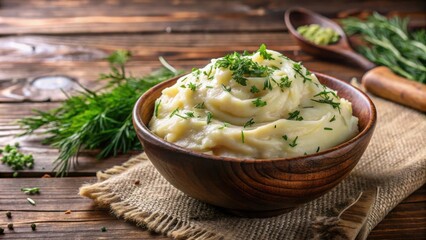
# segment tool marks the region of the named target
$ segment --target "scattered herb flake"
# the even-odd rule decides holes
[[[34,194],[38,194],[40,193],[40,189],[36,187],[31,187],[33,188],[21,188],[21,191],[25,193],[26,194],[32,195]]]
[[[285,77],[284,77],[280,79],[280,83],[278,84],[282,91],[285,88],[290,88],[292,83],[292,81],[288,79],[290,78],[287,76]]]
[[[211,123],[211,118],[212,120],[213,114],[211,112],[207,112],[206,119],[207,124]]]
[[[217,129],[223,129],[229,126],[229,124],[225,122],[224,122],[222,126]]]
[[[335,115],[333,115],[333,116],[330,120],[329,122],[332,122],[336,120]]]
[[[194,118],[195,116],[193,112],[185,112],[185,115],[189,118]]]
[[[296,136],[296,137],[290,144],[289,142],[289,146],[294,148],[294,147],[298,145],[297,142],[298,136]]]
[[[320,146],[318,146],[316,150],[316,152],[317,154],[320,150]]]
[[[289,114],[288,120],[292,120],[301,121],[304,119],[302,118],[304,117],[300,116],[299,117],[300,111],[296,110],[297,111],[291,112]]]
[[[107,230],[108,229],[104,226],[101,228],[101,232],[106,232]]]
[[[286,142],[288,140],[288,136],[287,135],[283,135],[282,137]]]
[[[245,131],[241,130],[241,137],[242,143],[245,143],[245,139],[244,132]]]
[[[32,231],[35,231],[36,229],[36,224],[34,223],[32,223],[31,226]]]
[[[9,211],[7,211],[6,214],[7,218],[12,218],[12,213]]]
[[[196,104],[194,107],[194,108],[199,109],[205,109],[205,107],[204,102],[203,102]]]
[[[255,123],[253,118],[250,119],[250,120],[245,123],[243,127],[245,128],[248,127],[252,126],[254,123],[255,125]]]
[[[262,98],[257,98],[257,99],[252,101],[253,104],[257,107],[263,107],[267,105],[267,102],[262,100],[260,99]]]
[[[260,91],[257,87],[253,85],[250,90],[251,93],[258,93]]]
[[[301,63],[294,63],[293,66],[294,71],[298,74],[303,78],[303,83],[305,83],[307,81],[312,81],[312,79],[306,76],[302,73],[302,67]]]
[[[324,130],[333,130],[333,128],[325,127]]]
[[[155,102],[154,113],[155,117],[158,117],[158,113],[159,107],[161,103],[161,98],[160,100]]]
[[[258,51],[262,57],[266,60],[274,60],[274,57],[273,59],[272,54],[268,53],[266,47],[266,45],[265,44],[261,44],[261,45],[258,50]]]
[[[177,108],[174,110],[173,111],[169,116],[170,118],[174,116],[174,115],[180,111],[179,108]]]
[[[229,86],[225,86],[223,83],[222,86],[223,90],[227,92],[231,92],[231,87]]]
[[[197,85],[191,82],[186,86],[193,91],[196,91]]]

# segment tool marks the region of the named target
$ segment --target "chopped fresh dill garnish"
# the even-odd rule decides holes
[[[161,98],[160,100],[155,102],[154,112],[154,116],[157,117],[158,117],[158,113],[159,107],[161,103]]]
[[[266,49],[266,45],[265,44],[261,44],[261,45],[258,50],[259,54],[266,60],[274,60],[274,57],[273,59],[272,54],[268,53]]]
[[[288,120],[292,120],[301,121],[304,119],[302,118],[304,117],[300,116],[299,117],[300,111],[296,110],[297,111],[291,112],[289,114]]]
[[[205,109],[205,107],[204,102],[203,102],[196,104],[194,107],[194,108],[199,109]]]
[[[192,118],[196,117],[195,116],[193,112],[187,112],[184,114],[188,116],[186,117]]]
[[[257,98],[257,99],[252,101],[253,104],[257,107],[263,107],[267,105],[267,102],[262,100],[260,99],[262,98]]]
[[[268,89],[271,90],[272,90],[271,78],[267,77],[264,82],[263,89],[264,90]]]
[[[333,100],[333,96],[339,99],[339,98],[335,92],[331,91],[323,90],[323,91],[313,96],[316,97],[320,97],[320,99],[312,99],[310,100],[316,102],[320,103],[329,104],[334,109],[338,109],[340,113],[340,102],[334,102]],[[331,93],[331,97],[330,95]]]
[[[333,116],[330,120],[329,122],[332,122],[336,120],[335,115],[333,115]]]
[[[224,122],[222,126],[217,129],[223,129],[229,126],[229,124],[225,122]]]
[[[245,128],[248,127],[252,126],[252,125],[256,123],[254,122],[253,118],[250,119],[250,120],[245,123],[243,127]]]
[[[294,63],[293,66],[293,68],[297,74],[298,73],[303,79],[303,83],[305,83],[307,81],[312,81],[312,79],[306,76],[302,73],[302,68],[301,63]],[[306,75],[308,75],[307,73]]]
[[[187,87],[183,84],[179,86],[182,88],[186,88]]]
[[[325,127],[324,130],[333,130],[333,128]]]
[[[241,137],[242,143],[245,143],[245,139],[244,132],[245,131],[241,130]]]
[[[271,69],[266,66],[262,66],[255,62],[251,58],[245,57],[235,51],[233,54],[229,54],[222,58],[216,61],[216,67],[222,68],[226,68],[232,71],[232,76],[234,80],[238,83],[243,86],[247,86],[247,77],[267,77],[270,75]]]
[[[197,84],[195,84],[191,82],[192,83],[190,83],[187,85],[189,89],[190,88],[192,91],[196,91],[197,86],[195,85]]]
[[[287,76],[285,77],[284,77],[280,79],[280,83],[278,84],[282,91],[285,88],[290,88],[292,83],[292,81],[290,81],[288,76]]]
[[[200,69],[194,68],[192,70],[192,74],[198,78],[201,72]]]
[[[213,67],[212,65],[209,70],[209,72],[204,71],[203,74],[206,75],[208,80],[214,79],[213,78],[213,76],[211,76],[212,71]]]
[[[288,136],[287,135],[283,135],[282,137],[286,142],[288,140]]]
[[[169,116],[170,118],[174,116],[175,114],[179,112],[179,108],[176,108],[176,109],[172,111],[172,112]]]
[[[251,93],[258,93],[260,91],[257,87],[253,85],[250,90]]]
[[[224,91],[229,92],[231,91],[231,87],[229,86],[225,86],[227,85],[222,84],[222,87]]]
[[[314,106],[305,106],[302,108],[306,109],[310,108],[314,108]]]
[[[317,154],[320,150],[320,146],[318,146],[316,150],[316,152]]]
[[[207,112],[206,119],[207,124],[211,123],[211,118],[212,120],[213,114],[211,112]]]
[[[296,138],[290,143],[289,144],[290,147],[294,147],[298,145],[297,142],[298,136],[296,136]]]

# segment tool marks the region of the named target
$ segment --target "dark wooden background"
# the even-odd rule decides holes
[[[99,87],[99,83],[95,81],[99,73],[106,71],[108,67],[103,58],[116,49],[130,49],[135,56],[129,68],[133,75],[143,74],[159,67],[158,56],[163,56],[175,67],[187,70],[205,65],[210,58],[222,56],[233,51],[256,50],[261,43],[298,61],[302,61],[310,69],[332,75],[345,80],[362,76],[363,72],[355,67],[341,63],[332,63],[317,59],[303,53],[287,33],[283,21],[283,12],[291,6],[303,6],[335,19],[355,13],[359,10],[373,10],[390,15],[411,16],[410,27],[426,27],[426,2],[419,0],[389,1],[380,0],[370,1],[346,1],[336,0],[328,1],[308,0],[268,1],[250,0],[246,1],[144,0],[123,1],[111,0],[66,0],[58,1],[36,0],[21,1],[13,0],[0,0],[0,146],[19,141],[24,152],[33,154],[36,162],[34,169],[21,171],[17,178],[12,178],[12,171],[0,163],[0,226],[6,228],[7,222],[14,222],[15,231],[6,230],[0,237],[5,239],[50,238],[124,238],[167,239],[150,233],[109,215],[108,210],[94,207],[91,201],[77,195],[78,189],[83,183],[95,182],[95,172],[124,162],[129,155],[98,161],[89,153],[82,154],[78,165],[64,178],[40,178],[47,173],[54,175],[51,162],[57,157],[58,151],[40,144],[41,138],[37,136],[18,138],[14,136],[21,131],[15,121],[31,114],[32,109],[46,110],[55,107],[64,97],[56,91],[43,91],[34,87],[32,83],[37,77],[49,75],[65,75],[92,89]],[[414,193],[392,211],[370,234],[369,239],[426,239],[426,188],[424,187]],[[40,186],[42,194],[32,197],[38,204],[34,207],[28,203],[20,187]],[[13,211],[12,220],[6,218],[5,211]],[[37,224],[37,232],[32,232],[30,226],[33,222]],[[100,232],[103,226],[107,227],[108,232]],[[65,210],[72,210],[72,214],[65,214]],[[71,81],[70,90],[76,87]]]

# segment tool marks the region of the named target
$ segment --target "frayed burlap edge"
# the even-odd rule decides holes
[[[110,192],[111,188],[104,184],[104,181],[110,178],[122,173],[135,166],[149,159],[147,157],[144,153],[132,158],[123,164],[115,166],[105,171],[101,171],[97,172],[97,176],[98,182],[93,184],[86,184],[81,187],[79,191],[80,195],[93,199],[96,205],[104,207],[110,207],[111,211],[114,215],[127,221],[135,222],[137,226],[148,228],[148,230],[163,234],[169,237],[178,239],[199,240],[219,240],[225,238],[222,236],[217,234],[197,227],[183,221],[160,212],[154,212],[150,213],[141,211],[138,207],[128,205],[114,193]]]

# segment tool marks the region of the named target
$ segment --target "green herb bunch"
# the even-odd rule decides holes
[[[33,168],[34,164],[34,159],[32,155],[30,154],[27,155],[22,153],[19,149],[19,143],[15,143],[14,145],[7,144],[4,148],[0,148],[0,152],[1,156],[0,160],[3,164],[7,164],[9,166],[14,170],[22,170],[25,168]],[[16,171],[14,175],[18,174],[16,173]]]
[[[130,51],[120,50],[110,55],[107,59],[110,64],[111,72],[107,74],[101,74],[100,79],[108,81],[106,87],[100,91],[92,91],[81,86],[84,90],[77,95],[68,97],[59,107],[49,111],[43,111],[35,110],[35,116],[22,119],[19,122],[25,131],[23,135],[32,133],[40,128],[42,134],[48,135],[44,142],[59,149],[59,155],[55,162],[55,169],[58,175],[64,176],[70,167],[78,158],[78,154],[84,150],[99,149],[100,151],[97,156],[100,159],[141,148],[132,124],[132,110],[138,98],[147,90],[158,83],[177,75],[177,71],[166,64],[170,68],[163,68],[145,77],[135,77],[127,75],[125,65],[131,56]]]
[[[379,65],[383,65],[388,67],[397,74],[402,76],[422,83],[426,83],[426,33],[425,29],[412,32],[408,32],[407,28],[408,18],[403,19],[396,17],[388,19],[377,13],[375,13],[364,22],[356,18],[350,18],[341,20],[345,30],[348,35],[359,34],[371,45],[361,47],[357,50],[371,61]]]

